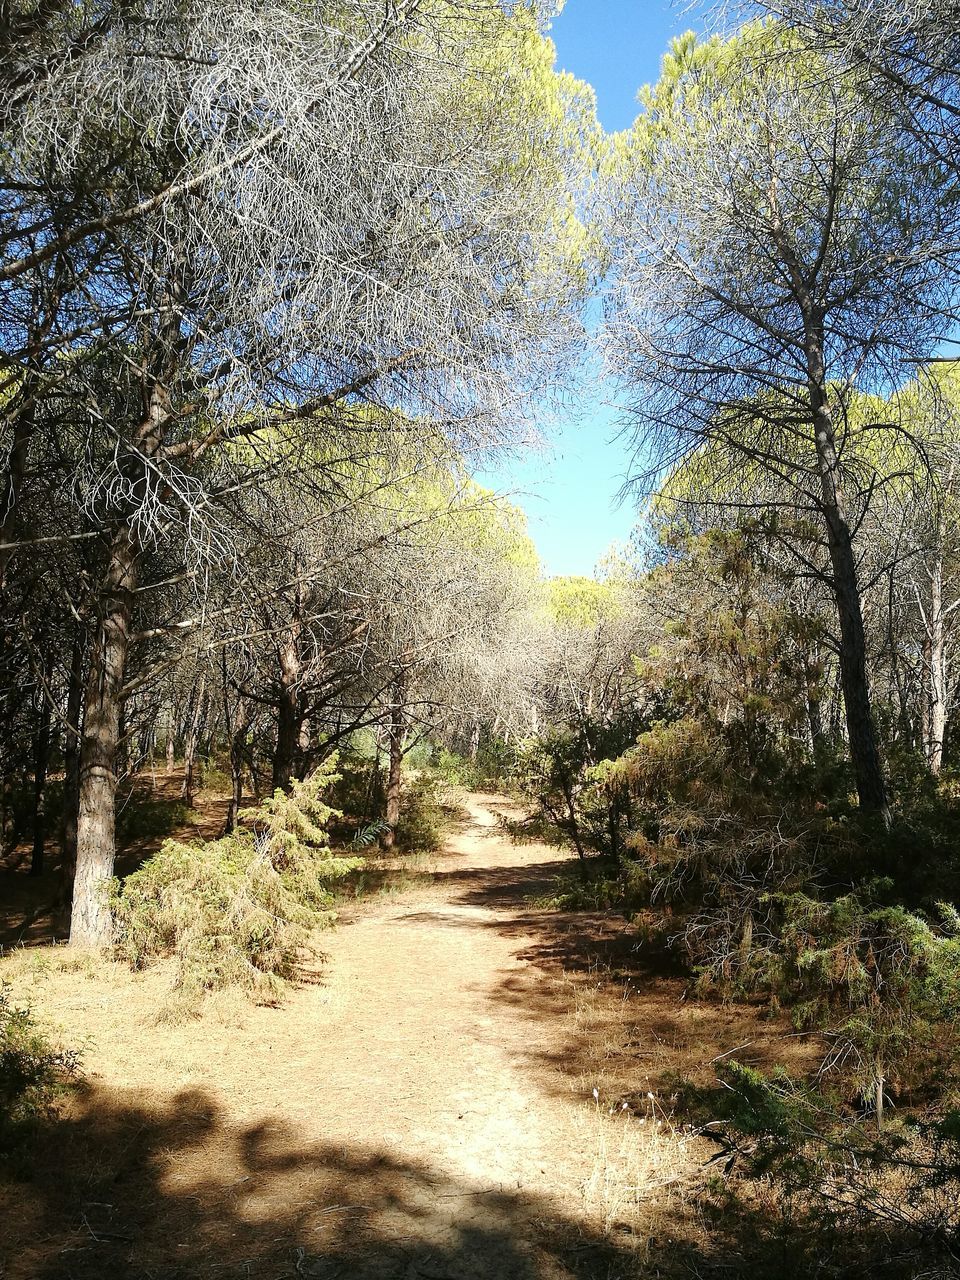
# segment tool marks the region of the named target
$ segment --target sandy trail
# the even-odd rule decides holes
[[[470,795],[467,822],[448,840],[428,883],[357,905],[322,940],[326,958],[316,980],[301,987],[281,1010],[232,1006],[200,1022],[162,1027],[151,1015],[164,979],[154,971],[138,976],[111,965],[110,985],[79,970],[35,983],[34,1003],[59,1022],[68,1044],[93,1036],[85,1060],[96,1086],[57,1157],[76,1169],[57,1190],[39,1193],[20,1226],[48,1245],[5,1259],[4,1276],[183,1278],[205,1276],[425,1277],[429,1280],[536,1280],[633,1274],[640,1238],[610,1244],[603,1180],[608,1176],[608,1119],[596,1109],[583,1079],[563,1075],[563,1010],[550,1004],[546,975],[524,954],[541,939],[548,915],[531,909],[525,895],[558,871],[564,855],[537,845],[515,846],[496,826],[501,797]]]

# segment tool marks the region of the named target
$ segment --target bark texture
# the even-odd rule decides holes
[[[116,763],[120,738],[121,700],[130,636],[133,593],[136,587],[136,548],[131,530],[123,525],[113,535],[107,569],[100,596],[101,611],[90,655],[85,694],[79,770],[79,806],[77,828],[77,859],[70,936],[72,946],[103,947],[112,942],[112,922],[106,894],[115,864],[115,829]]]

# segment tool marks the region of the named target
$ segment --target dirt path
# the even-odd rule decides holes
[[[467,821],[448,841],[428,882],[354,907],[322,941],[326,954],[321,970],[279,1010],[227,1003],[198,1023],[156,1025],[166,975],[57,960],[23,960],[16,972],[42,1014],[58,1021],[67,1044],[89,1041],[85,1059],[94,1087],[49,1151],[50,1177],[39,1174],[16,1210],[19,1243],[5,1249],[0,1274],[7,1278],[112,1276],[180,1278],[205,1276],[424,1277],[428,1280],[537,1280],[646,1274],[657,1216],[685,1166],[675,1135],[657,1131],[655,1103],[649,1116],[610,1111],[609,1082],[570,1052],[579,1031],[595,1036],[599,1028],[588,964],[576,980],[562,976],[554,962],[576,950],[572,923],[530,907],[528,897],[558,872],[563,855],[538,845],[515,846],[496,826],[501,797],[470,795]],[[622,998],[617,1036],[625,1035]]]

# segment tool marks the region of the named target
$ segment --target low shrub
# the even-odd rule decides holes
[[[342,816],[333,818],[332,823],[338,837],[348,842],[358,827],[367,826],[382,814],[385,802],[383,774],[376,758],[351,752],[340,753],[336,780],[330,788],[329,801]]]
[[[330,919],[331,887],[361,863],[359,858],[332,855],[325,826],[335,813],[320,797],[335,779],[333,758],[304,783],[294,782],[290,795],[280,791],[239,816],[249,825],[217,841],[188,843],[170,840],[134,874],[113,886],[116,952],[136,969],[161,956],[174,956],[177,962],[176,990],[191,1003],[208,991],[231,985],[243,986],[256,998],[275,1002],[295,971],[312,929]]]
[[[898,904],[884,904],[883,897],[893,891],[892,883],[880,880],[828,902],[799,893],[775,898],[782,916],[776,965],[769,977],[771,990],[790,1004],[796,1026],[822,1030],[831,1047],[823,1069],[849,1082],[881,1119],[886,1092],[898,1095],[942,1088],[956,1082],[960,1032],[960,915],[949,904],[941,904],[939,921],[929,921]]]
[[[10,1151],[33,1123],[50,1116],[67,1086],[77,1077],[79,1059],[77,1053],[56,1047],[38,1024],[32,1011],[14,1004],[8,986],[0,983],[0,1151]]]
[[[465,756],[442,747],[432,760],[431,768],[446,784],[473,790],[493,789],[500,791],[511,789],[518,783],[520,766],[517,752],[514,747],[499,738],[483,736],[473,756]]]
[[[118,806],[116,825],[116,835],[119,845],[123,845],[142,840],[162,839],[178,828],[184,826],[190,819],[191,810],[183,800],[166,798],[136,792]]]
[[[630,913],[649,899],[649,885],[643,869],[636,864],[624,864],[613,874],[606,874],[592,867],[586,877],[571,868],[566,874],[555,877],[553,891],[532,899],[532,905],[543,908],[571,911],[584,910],[589,911],[618,910]]]
[[[960,1236],[960,1111],[947,1109],[926,1118],[904,1117],[877,1133],[829,1093],[793,1079],[780,1069],[768,1075],[732,1060],[719,1069],[720,1087],[713,1090],[689,1089],[680,1102],[688,1116],[700,1122],[700,1132],[720,1147],[714,1161],[725,1174],[737,1173],[775,1185],[783,1196],[785,1211],[806,1213],[819,1231],[828,1224],[840,1231],[862,1231],[864,1241],[898,1231],[908,1252],[911,1238],[915,1247],[945,1246],[952,1249]]]
[[[403,792],[400,817],[395,829],[395,847],[399,852],[409,853],[432,852],[439,848],[442,842],[446,820],[441,798],[441,782],[425,773],[410,780]]]

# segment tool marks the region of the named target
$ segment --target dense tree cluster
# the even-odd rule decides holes
[[[116,780],[165,733],[191,760],[218,716],[237,768],[243,742],[272,716],[272,781],[281,786],[346,725],[386,716],[397,742],[408,699],[425,708],[465,629],[484,635],[488,574],[476,545],[444,562],[453,534],[415,532],[444,508],[467,505],[450,451],[498,443],[521,423],[531,394],[557,373],[577,325],[569,307],[589,276],[590,241],[573,208],[595,133],[590,92],[554,70],[535,7],[433,0],[266,5],[185,0],[49,5],[17,1],[2,8],[4,104],[0,127],[0,315],[4,452],[2,528],[4,839],[17,842],[25,779],[31,779],[34,856],[39,867],[52,813],[50,768],[62,773],[63,855],[76,869],[71,938],[97,944],[111,936],[104,886],[114,870]],[[395,494],[417,486],[440,490],[407,506]]]

